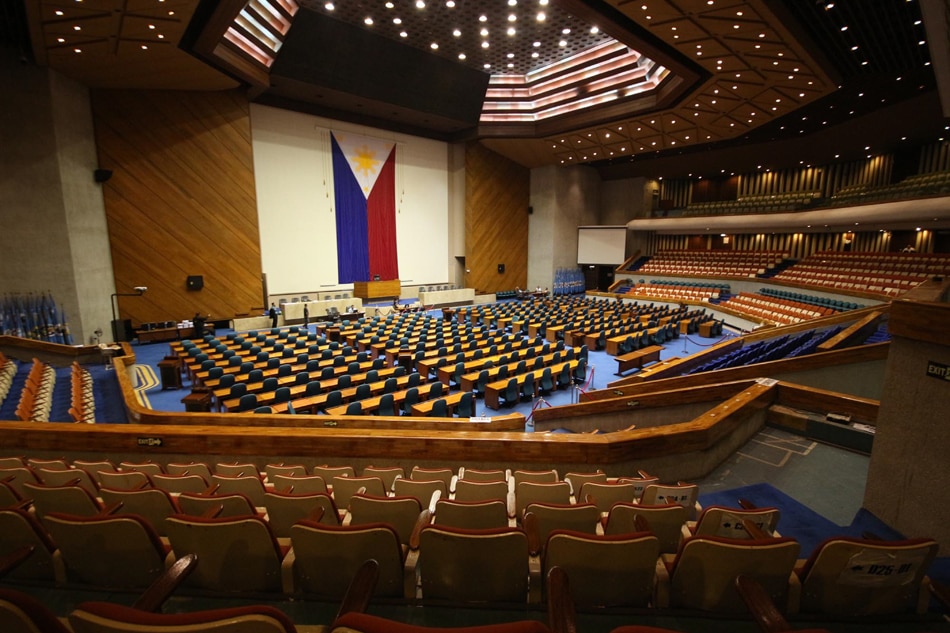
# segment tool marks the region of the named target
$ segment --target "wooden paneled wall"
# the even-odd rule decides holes
[[[198,312],[225,319],[262,305],[261,259],[248,102],[241,92],[92,91],[92,100],[100,167],[114,171],[103,190],[117,293],[133,292],[135,286],[148,286],[148,292],[142,297],[119,297],[119,315],[137,324],[144,322],[188,319]],[[204,287],[200,290],[188,290],[186,280],[189,275],[202,275]]]
[[[465,213],[466,241],[466,287],[475,288],[477,294],[527,287],[528,237],[528,209],[530,197],[530,171],[475,142],[466,147],[465,183],[466,191]],[[499,264],[505,264],[504,273],[498,271]]]

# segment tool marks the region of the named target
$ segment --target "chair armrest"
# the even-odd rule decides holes
[[[224,508],[222,504],[218,504],[215,506],[209,507],[201,516],[204,518],[215,518],[220,515]]]
[[[366,611],[375,589],[379,574],[379,566],[377,560],[369,559],[360,566],[350,583],[344,596],[334,621],[347,613],[355,612],[362,613]]]
[[[738,502],[740,508],[748,510],[752,510],[757,509],[757,506],[752,502],[746,499],[740,498],[739,497]]]
[[[742,519],[742,523],[743,527],[750,537],[757,540],[773,538],[763,530],[755,523],[747,519]]]
[[[417,549],[410,549],[407,553],[404,565],[404,575],[403,580],[404,586],[403,593],[405,599],[411,602],[418,599],[419,575],[418,563],[419,555],[419,550]]]
[[[657,609],[669,607],[670,599],[671,586],[669,573],[665,561],[668,559],[672,560],[675,555],[669,554],[663,554],[658,559],[655,565],[655,573],[656,583],[654,588],[653,607]]]
[[[96,516],[100,518],[107,517],[113,515],[119,511],[124,505],[124,501],[118,501],[108,506],[104,506]]]
[[[781,633],[790,630],[788,622],[775,605],[767,591],[754,579],[740,574],[735,580],[735,585],[738,592],[753,618],[763,633]]]
[[[529,604],[541,604],[543,594],[542,587],[542,566],[540,554],[529,554],[528,563],[529,579],[527,600]]]
[[[432,518],[432,512],[424,508],[417,519],[412,531],[409,542],[410,551],[418,551],[419,545],[419,536],[421,529],[430,523]]]
[[[539,555],[542,545],[540,541],[540,537],[537,518],[535,514],[531,512],[527,512],[524,516],[522,522],[522,526],[525,532],[526,532],[530,556]]]
[[[25,561],[31,556],[35,549],[35,545],[24,545],[0,558],[0,577],[4,576]]]
[[[568,575],[562,568],[555,566],[548,573],[547,585],[548,593],[547,599],[548,623],[552,633],[576,633],[576,614],[574,602],[571,596],[570,591]]]
[[[281,562],[281,587],[284,594],[291,595],[294,593],[294,567],[296,559],[295,550],[291,547],[284,556]]]
[[[190,574],[198,564],[197,554],[188,554],[178,559],[159,576],[133,604],[133,608],[150,612],[159,612],[164,603]]]
[[[435,490],[432,494],[428,505],[428,509],[430,513],[435,514],[436,510],[436,505],[442,494],[442,490]]]

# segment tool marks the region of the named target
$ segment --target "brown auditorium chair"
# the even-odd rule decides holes
[[[255,464],[247,462],[228,462],[224,463],[216,463],[213,467],[213,471],[212,476],[217,475],[221,475],[234,477],[243,476],[254,476],[260,478],[259,470]]]
[[[162,466],[158,464],[147,460],[143,462],[130,462],[126,461],[122,462],[118,465],[119,469],[123,471],[137,471],[142,472],[148,475],[162,474],[165,472]]]
[[[471,482],[493,483],[494,482],[507,482],[510,474],[506,471],[500,470],[489,470],[460,467],[459,472],[458,479]]]
[[[696,516],[702,511],[698,501],[698,485],[682,483],[672,485],[652,484],[646,486],[639,501],[645,505],[661,505],[669,503],[674,503],[686,507],[689,520],[695,520]]]
[[[613,505],[604,523],[603,530],[605,534],[620,534],[636,531],[635,523],[637,515],[646,519],[652,532],[658,539],[661,553],[668,554],[675,554],[683,537],[683,529],[687,522],[688,510],[684,507],[676,504],[658,505],[647,505],[622,502]]]
[[[272,464],[270,463],[265,465],[264,471],[267,481],[272,483],[272,477],[276,475],[295,476],[305,476],[309,474],[305,466],[301,464]]]
[[[404,563],[404,551],[397,533],[391,526],[381,523],[371,523],[355,526],[335,526],[304,520],[296,523],[291,529],[292,549],[287,559],[292,569],[293,581],[295,591],[302,594],[336,599],[344,595],[348,586],[366,560],[376,560],[379,566],[380,577],[373,594],[379,597],[401,598],[414,596],[415,574],[407,572]]]
[[[321,476],[315,475],[294,475],[274,474],[268,481],[273,484],[275,491],[288,494],[295,494],[305,495],[321,493],[324,494],[329,494],[326,482]]]
[[[186,493],[201,493],[208,489],[208,481],[202,476],[198,474],[157,474],[150,477],[153,486],[164,491],[177,494]]]
[[[145,588],[161,575],[168,550],[163,544],[159,535],[148,521],[137,515],[115,515],[103,514],[91,517],[84,517],[53,512],[47,515],[44,522],[52,538],[62,554],[68,581],[108,588]]]
[[[439,498],[435,505],[434,524],[439,525],[469,529],[486,529],[508,527],[510,524],[507,505],[504,501],[499,500],[473,501],[461,501]]]
[[[515,485],[523,481],[529,481],[539,483],[554,483],[560,481],[558,473],[554,468],[550,470],[537,471],[519,470],[513,471],[512,475]]]
[[[25,498],[31,499],[33,503],[33,509],[38,519],[42,520],[49,512],[59,512],[82,516],[94,516],[102,510],[102,506],[98,500],[82,487],[73,485],[57,486],[47,486],[38,484],[24,483],[23,487],[25,494]]]
[[[617,535],[595,535],[563,530],[554,530],[548,537],[544,550],[543,562],[544,578],[552,567],[561,567],[570,578],[571,595],[576,605],[586,608],[593,607],[647,607],[652,603],[659,562],[659,545],[656,537],[651,532],[634,532]]]
[[[332,496],[339,509],[343,510],[348,508],[351,497],[357,494],[367,494],[377,496],[386,496],[386,491],[382,480],[378,477],[338,477],[332,478]]]
[[[84,470],[90,474],[97,482],[101,487],[100,473],[107,472],[116,472],[117,469],[114,463],[109,460],[88,460],[74,459],[72,463],[75,468]]]
[[[605,473],[597,471],[595,472],[576,473],[572,472],[564,475],[564,480],[571,484],[572,490],[572,494],[576,496],[578,501],[582,501],[580,497],[580,490],[583,484],[589,481],[599,483],[607,483],[607,477]]]
[[[448,489],[446,485],[442,480],[436,479],[423,481],[401,478],[395,480],[393,486],[393,492],[395,496],[412,496],[418,499],[423,506],[428,507],[433,506],[433,498],[446,498]]]
[[[93,478],[89,473],[81,469],[72,468],[64,469],[48,469],[40,467],[33,470],[42,483],[47,486],[62,486],[73,485],[80,486],[93,496],[97,496],[98,492],[98,487]]]
[[[265,505],[270,526],[276,537],[281,538],[289,538],[291,527],[300,520],[308,519],[331,525],[339,525],[340,521],[337,508],[331,497],[325,493],[303,494],[299,495],[276,492],[268,492],[265,496]]]
[[[28,482],[35,484],[39,484],[40,482],[32,468],[24,466],[16,467],[0,468],[0,479],[12,487],[21,497],[26,498],[26,494],[23,488],[23,484]]]
[[[101,472],[99,476],[100,486],[116,490],[133,490],[152,486],[151,478],[146,473],[139,471],[121,471],[119,472]]]
[[[598,528],[600,524],[601,514],[597,507],[592,504],[563,504],[541,503],[529,503],[525,509],[524,516],[533,515],[536,527],[538,542],[542,547],[547,541],[549,534],[555,530],[568,530],[592,535],[598,533]],[[637,531],[631,528],[630,532]]]
[[[658,586],[657,606],[694,609],[722,613],[743,613],[746,608],[734,585],[734,579],[741,574],[751,577],[761,584],[779,607],[793,612],[798,600],[798,582],[793,572],[800,548],[798,542],[789,538],[731,539],[712,536],[693,536],[684,540],[675,556],[663,556],[668,579],[661,577]]]
[[[196,554],[200,562],[197,568],[189,577],[184,585],[199,589],[219,593],[246,592],[278,592],[291,589],[282,584],[282,564],[287,551],[279,545],[267,522],[260,517],[251,515],[217,518],[182,515],[174,515],[166,519],[166,528],[172,549],[177,557],[189,554]]]
[[[620,502],[633,503],[637,496],[635,484],[628,483],[585,481],[581,486],[579,494],[576,498],[577,502],[592,503],[603,513],[607,513],[614,504]]]
[[[369,465],[364,468],[362,472],[362,477],[378,477],[383,480],[384,486],[387,492],[392,491],[394,483],[396,479],[405,477],[405,473],[403,468],[398,466],[384,467],[380,467]]]
[[[695,522],[688,522],[684,531],[684,537],[694,535],[710,535],[731,538],[755,538],[746,531],[744,521],[750,521],[755,524],[757,528],[769,536],[780,536],[775,532],[780,516],[780,511],[773,507],[748,509],[716,506],[704,508]]]
[[[457,603],[496,603],[521,604],[540,601],[540,574],[539,561],[531,557],[528,536],[524,530],[512,527],[484,530],[470,530],[428,524],[422,526],[413,536],[406,568],[414,575],[418,568],[423,601],[447,601]]]
[[[263,482],[256,473],[248,475],[229,475],[217,474],[213,475],[210,484],[217,487],[214,493],[220,495],[231,494],[242,494],[250,499],[254,506],[260,507],[264,505],[264,501],[266,490]]]
[[[65,570],[61,554],[49,536],[47,531],[27,509],[29,502],[24,502],[16,506],[0,509],[0,556],[7,556],[24,547],[32,548],[32,554],[7,574],[13,579],[65,582]]]
[[[111,508],[115,507],[114,515],[134,514],[143,518],[152,526],[159,535],[165,536],[165,519],[170,515],[182,513],[176,501],[167,491],[156,488],[150,488],[138,490],[114,490],[107,488],[102,488],[99,494],[107,507]]]
[[[515,515],[521,517],[527,505],[534,503],[569,504],[571,500],[571,488],[568,482],[544,482],[522,481],[515,484]]]
[[[256,507],[250,499],[244,495],[238,493],[223,495],[217,495],[206,493],[183,493],[179,495],[177,500],[183,514],[194,516],[203,516],[232,517],[258,514]]]
[[[394,528],[402,544],[408,545],[410,537],[423,509],[419,500],[413,496],[395,497],[382,496],[363,493],[357,493],[350,498],[349,505],[349,524],[354,526],[371,523],[384,523]]]
[[[210,467],[206,463],[200,462],[176,462],[166,464],[165,472],[169,475],[199,475],[206,481],[210,481],[213,474]]]
[[[937,554],[938,544],[933,539],[920,538],[889,541],[842,537],[834,537],[824,541],[814,550],[797,573],[801,583],[800,612],[805,613],[817,613],[841,616],[869,616],[908,613],[926,613],[929,599],[927,571]]]

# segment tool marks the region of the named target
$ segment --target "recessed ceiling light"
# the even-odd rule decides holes
[[[397,25],[400,25],[402,22],[401,18],[395,17],[397,18],[393,18],[393,23]]]
[[[458,29],[454,29],[453,32],[453,36],[458,37],[462,36],[461,35],[461,31]]]
[[[489,48],[489,43],[486,39],[486,41],[483,41],[481,45],[482,48]]]
[[[368,27],[369,26],[373,25],[374,21],[373,21],[372,17],[367,16],[364,20],[364,25],[365,23]]]
[[[417,9],[424,9],[426,5],[425,4],[424,0],[416,0],[415,5]]]
[[[516,29],[513,27],[509,27],[507,30],[507,35],[510,36],[514,36],[516,33]]]
[[[325,3],[324,7],[327,11],[331,11],[335,10],[335,6],[332,2],[329,2]]]
[[[458,58],[461,60],[465,60],[467,57],[465,53],[463,52],[458,54]]]
[[[541,22],[545,21],[546,17],[545,13],[543,12],[539,12],[536,16],[536,21]]]
[[[434,42],[433,41],[430,45],[430,48],[434,50],[437,50],[439,47],[438,43]]]

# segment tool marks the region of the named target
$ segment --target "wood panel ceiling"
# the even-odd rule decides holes
[[[598,25],[630,46],[631,34],[638,36],[638,50],[674,70],[647,98],[609,103],[569,117],[533,124],[484,124],[447,136],[444,131],[432,130],[429,135],[451,141],[479,139],[491,149],[527,167],[555,164],[589,164],[615,172],[629,164],[635,171],[650,161],[669,166],[671,156],[698,154],[752,143],[820,135],[836,124],[932,91],[936,83],[929,59],[926,33],[916,0],[865,0],[859,8],[824,0],[550,0],[579,23]],[[35,60],[93,87],[223,90],[243,82],[252,98],[264,98],[268,89],[267,66],[243,58],[223,35],[247,3],[239,0],[206,3],[195,0],[24,0]],[[936,135],[945,122],[928,111],[926,120],[900,120],[889,126],[895,137]],[[354,108],[337,114],[379,126],[388,123]],[[203,41],[204,62],[178,47],[184,37],[185,45]],[[863,150],[863,139],[842,138],[839,142]],[[382,10],[383,0],[368,0],[360,5]],[[314,103],[283,105],[313,110]],[[875,90],[875,100],[863,99],[866,90]]]

